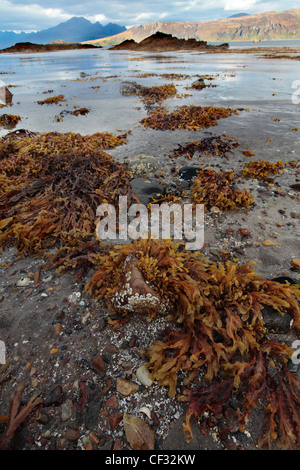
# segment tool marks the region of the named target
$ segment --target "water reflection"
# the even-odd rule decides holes
[[[104,48],[99,50],[75,51],[66,51],[38,54],[6,54],[1,56],[0,71],[8,73],[0,76],[5,78],[5,85],[15,85],[13,91],[14,97],[8,113],[21,115],[22,119],[17,128],[25,128],[35,131],[76,131],[85,133],[124,130],[139,126],[139,121],[146,115],[146,111],[137,96],[125,97],[120,94],[119,85],[122,80],[134,80],[145,86],[159,85],[173,82],[178,90],[178,96],[166,103],[169,109],[185,104],[204,105],[223,105],[245,107],[255,103],[261,109],[269,107],[272,100],[277,105],[291,104],[292,84],[298,77],[298,63],[294,61],[282,61],[267,59],[261,59],[249,54],[203,54],[196,52],[161,53],[151,54],[145,52],[113,51]],[[41,107],[36,103],[47,90],[53,90],[53,94],[64,94],[66,103]],[[214,87],[191,91],[191,84],[198,75],[211,76]],[[70,113],[62,113],[67,117],[58,123],[55,117],[63,111],[75,107],[87,107],[91,110],[87,116],[69,116]],[[167,80],[167,74],[174,74],[171,80]],[[6,134],[6,130],[0,129],[0,135]],[[183,101],[182,95],[187,95]]]

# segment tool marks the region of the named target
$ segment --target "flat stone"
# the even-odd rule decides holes
[[[139,385],[131,381],[118,378],[117,381],[116,387],[118,392],[122,395],[124,396],[128,396],[132,394],[132,393],[136,393],[139,389]]]
[[[158,161],[156,157],[149,155],[141,154],[139,155],[131,156],[128,162],[128,170],[133,173],[136,174],[143,175],[141,174],[146,174],[150,171],[153,170],[157,170],[159,167]]]
[[[142,178],[134,178],[130,183],[133,191],[139,198],[141,204],[148,205],[153,199],[158,198],[164,194],[164,187],[158,183],[154,181],[148,179]]]

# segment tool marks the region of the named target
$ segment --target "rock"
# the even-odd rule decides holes
[[[132,393],[136,393],[139,389],[139,385],[131,381],[118,378],[117,380],[116,387],[117,391],[122,395],[124,396],[128,396],[132,394]]]
[[[268,240],[264,240],[262,243],[262,245],[267,246],[276,246],[277,244],[277,243],[271,240],[267,239]]]
[[[127,96],[131,95],[135,95],[141,92],[141,91],[144,87],[143,86],[131,81],[123,81],[122,83],[121,81],[120,87],[119,89],[121,94]]]
[[[274,309],[271,307],[267,306],[262,309],[262,315],[263,319],[269,331],[280,333],[287,333],[290,329],[291,316],[287,314],[283,315],[282,315]]]
[[[188,181],[190,181],[196,177],[201,169],[200,167],[188,166],[184,166],[179,169],[178,172],[180,179]]]
[[[240,233],[243,237],[250,236],[250,231],[248,229],[244,228],[240,228],[239,231]]]
[[[105,362],[104,361],[101,355],[96,355],[93,360],[92,364],[95,369],[100,372],[104,372],[106,368]]]
[[[118,402],[118,401],[115,395],[114,395],[110,397],[106,400],[105,405],[107,407],[111,409],[117,409],[119,405]]]
[[[76,430],[72,429],[67,429],[65,436],[70,442],[73,442],[78,440],[80,436],[80,432]]]
[[[131,157],[128,162],[128,169],[131,173],[138,174],[146,174],[150,171],[153,170],[157,170],[159,167],[158,161],[156,157],[150,155],[140,154],[141,155],[136,155]]]
[[[134,178],[130,183],[133,191],[139,198],[141,204],[148,205],[153,199],[161,197],[164,193],[164,187],[158,183],[154,181],[148,179],[142,178]]]
[[[62,422],[64,422],[68,420],[72,417],[73,411],[73,403],[71,400],[67,400],[66,402],[62,404],[61,409],[61,416]]]
[[[155,437],[153,429],[146,422],[139,418],[133,415],[124,412],[123,420],[126,438],[130,445],[133,450],[154,450],[155,446]]]
[[[206,86],[203,78],[200,78],[198,79],[192,83],[192,88],[201,89],[205,87]]]
[[[293,258],[291,261],[291,263],[294,267],[299,268],[300,268],[300,259],[298,258]]]
[[[96,402],[94,401],[90,403],[89,403],[86,414],[85,418],[85,422],[86,428],[91,429],[95,427],[97,425],[99,417],[101,406],[100,402]]]
[[[51,390],[49,395],[45,398],[44,403],[45,406],[58,406],[62,404],[63,402],[63,390],[61,385],[58,385]]]
[[[150,372],[148,370],[145,366],[146,365],[143,365],[139,367],[136,372],[136,376],[139,382],[140,382],[147,387],[150,387],[153,383]]]
[[[110,427],[112,431],[115,429],[123,418],[123,413],[118,413],[111,415],[108,420]]]

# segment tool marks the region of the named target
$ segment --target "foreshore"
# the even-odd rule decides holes
[[[155,195],[159,189],[167,201],[191,203],[195,181],[192,176],[182,177],[182,168],[191,167],[195,170],[211,169],[211,174],[234,171],[234,179],[229,181],[231,190],[247,191],[253,198],[253,204],[226,209],[215,200],[206,206],[204,218],[204,244],[200,253],[211,263],[231,263],[242,266],[254,261],[254,269],[260,278],[280,284],[286,279],[293,285],[300,284],[300,224],[299,109],[296,62],[300,57],[298,48],[258,48],[245,50],[231,49],[214,53],[135,53],[100,51],[89,51],[87,67],[85,52],[74,63],[74,67],[64,71],[67,56],[57,56],[57,65],[50,65],[45,74],[38,68],[38,81],[22,81],[16,66],[28,67],[35,55],[7,63],[2,78],[8,77],[14,93],[12,106],[3,108],[1,113],[18,114],[23,118],[14,129],[2,129],[2,164],[14,148],[13,139],[25,143],[18,148],[19,156],[27,155],[29,168],[35,173],[41,155],[48,162],[60,134],[77,133],[87,139],[78,146],[73,146],[74,156],[79,157],[79,148],[94,155],[96,133],[103,133],[97,152],[109,153],[113,167],[106,175],[105,188],[117,188],[117,178],[108,183],[111,173],[123,178],[118,192],[134,179],[137,198],[145,195],[141,181],[150,181]],[[170,398],[167,387],[161,387],[156,381],[150,385],[137,379],[137,370],[149,361],[147,351],[157,339],[162,342],[180,330],[180,324],[168,316],[158,315],[148,322],[146,316],[134,311],[125,317],[109,309],[109,299],[96,300],[85,288],[97,269],[91,263],[81,278],[72,269],[60,275],[55,268],[46,269],[44,256],[36,257],[34,251],[16,261],[17,249],[13,246],[6,246],[0,258],[0,338],[6,345],[7,364],[0,369],[0,416],[8,416],[10,397],[19,383],[24,383],[23,403],[27,403],[33,394],[39,393],[43,400],[19,427],[8,445],[13,449],[60,449],[133,450],[136,444],[128,441],[128,415],[138,416],[147,445],[158,451],[171,450],[257,449],[264,422],[264,410],[256,406],[244,429],[236,425],[235,412],[248,391],[244,389],[223,404],[222,413],[200,428],[198,420],[192,421],[193,439],[187,443],[183,430],[188,404],[181,400],[188,369],[179,370],[176,394]],[[265,312],[266,338],[292,347],[298,331],[290,327],[290,316],[277,313],[271,308]],[[173,83],[177,95],[158,95],[161,86]],[[79,251],[72,261],[66,256],[65,265],[82,261],[83,267],[86,253]],[[3,220],[16,215],[17,206],[13,205],[3,212]],[[37,104],[41,98],[62,96],[61,100],[53,100],[52,104]],[[210,121],[196,121],[201,108],[205,108]],[[192,109],[198,110],[191,121],[183,124],[184,116]],[[200,371],[192,387],[203,383],[204,372]],[[4,419],[0,424],[0,434],[5,435],[8,422]],[[88,109],[86,114],[71,114],[68,110]],[[294,377],[300,378],[297,365],[291,364]],[[131,172],[126,180],[118,165],[124,165],[123,172]],[[225,108],[236,111],[225,115]],[[213,192],[223,194],[221,186]],[[66,186],[60,197],[69,193]],[[251,162],[257,164],[251,174]],[[46,141],[42,135],[52,133]],[[129,81],[128,89],[120,86]],[[223,116],[214,113],[221,108]],[[14,136],[10,144],[8,132]],[[198,89],[202,77],[204,86]],[[220,334],[224,325],[218,325]]]

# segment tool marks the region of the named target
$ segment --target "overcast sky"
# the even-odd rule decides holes
[[[299,8],[299,0],[204,0],[123,0],[83,0],[51,0],[0,0],[0,30],[31,31],[45,29],[65,21],[74,16],[82,16],[93,22],[99,21],[103,26],[110,22],[116,23],[127,27],[159,20],[170,21],[201,21],[221,19],[242,12],[250,14],[273,10],[278,11],[293,8]]]

